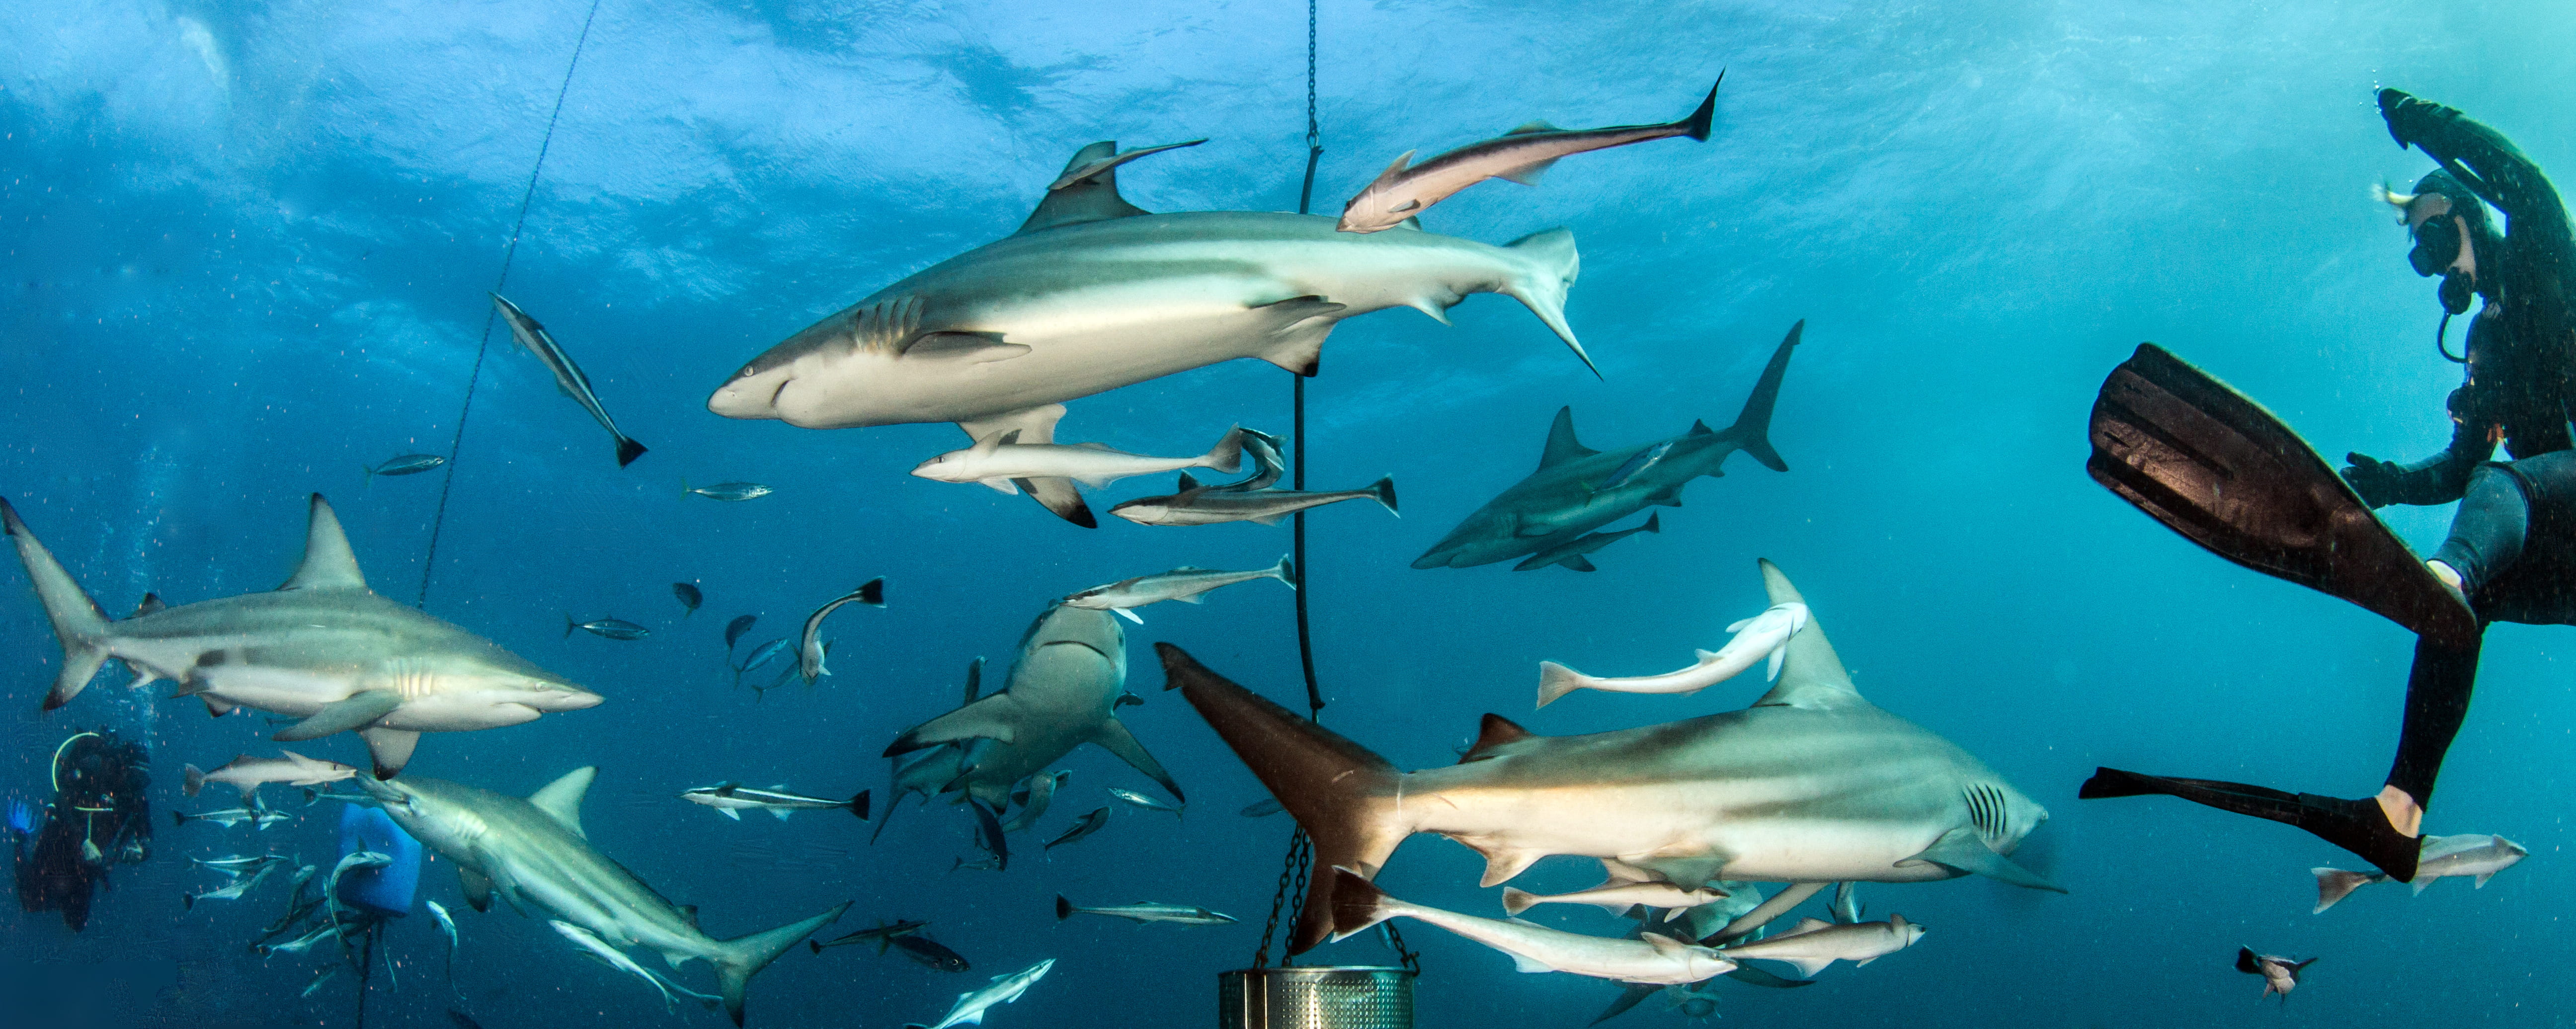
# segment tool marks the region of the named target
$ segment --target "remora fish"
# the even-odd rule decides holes
[[[1110,808],[1102,807],[1085,814],[1074,826],[1060,836],[1044,845],[1043,850],[1051,850],[1057,846],[1073,843],[1094,833],[1104,827],[1109,818]]]
[[[1535,905],[1546,903],[1574,903],[1595,905],[1616,915],[1636,906],[1667,909],[1663,921],[1672,921],[1687,913],[1690,908],[1729,898],[1727,890],[1711,886],[1686,889],[1670,883],[1611,880],[1589,889],[1572,893],[1542,896],[1509,887],[1503,891],[1502,904],[1507,914],[1518,915]]]
[[[1063,599],[1067,606],[1114,611],[1133,622],[1143,624],[1131,609],[1163,601],[1203,603],[1204,594],[1224,586],[1263,579],[1276,579],[1292,589],[1298,588],[1289,556],[1284,556],[1271,568],[1248,571],[1218,571],[1185,566],[1163,573],[1131,578],[1077,592]]]
[[[1494,291],[1518,298],[1591,367],[1562,313],[1565,293],[1580,268],[1571,232],[1553,228],[1502,247],[1414,230],[1363,236],[1338,232],[1330,217],[1259,212],[1144,213],[1118,195],[1114,166],[1049,192],[1017,233],[916,273],[805,329],[741,367],[709,397],[709,410],[731,418],[777,418],[807,429],[954,421],[975,441],[1018,427],[1022,444],[1051,443],[1062,402],[1221,361],[1257,357],[1299,374],[1314,375],[1323,340],[1340,320],[1391,307],[1411,306],[1446,322],[1445,310],[1469,294]],[[1067,173],[1117,153],[1113,141],[1086,146],[1068,162]]]
[[[1140,924],[1213,925],[1236,923],[1237,919],[1202,907],[1148,902],[1106,907],[1078,907],[1060,894],[1056,899],[1056,913],[1060,922],[1075,914],[1091,914],[1128,919]]]
[[[1882,956],[1904,948],[1919,940],[1926,930],[1898,915],[1892,915],[1888,921],[1851,924],[1837,924],[1814,918],[1803,919],[1792,928],[1759,941],[1726,945],[1720,951],[1733,960],[1779,960],[1797,967],[1802,975],[1811,977],[1836,960],[1851,961],[1862,967]]]
[[[577,621],[566,612],[564,636],[568,638],[574,630],[578,629],[613,640],[628,641],[643,639],[650,635],[650,630],[638,624],[615,618],[606,618],[585,622]]]
[[[990,807],[1004,807],[1014,786],[1052,765],[1081,743],[1094,743],[1154,779],[1174,798],[1186,801],[1185,792],[1114,715],[1126,676],[1125,636],[1116,619],[1106,612],[1051,604],[1023,636],[1004,688],[906,731],[885,749],[886,758],[954,743],[954,758],[938,754],[905,768],[905,775],[945,772],[946,776],[918,789],[934,794],[961,790]],[[890,804],[912,789],[899,783]]]
[[[961,995],[947,1015],[933,1025],[922,1027],[917,1024],[907,1024],[907,1029],[949,1029],[960,1024],[981,1024],[985,1014],[990,1008],[1017,1000],[1026,990],[1049,972],[1055,959],[1047,959],[1017,973],[994,977],[988,986]]]
[[[1364,489],[1340,491],[1300,491],[1271,489],[1236,491],[1213,489],[1199,485],[1184,473],[1177,494],[1132,499],[1113,506],[1110,513],[1141,525],[1170,526],[1208,525],[1249,520],[1264,525],[1275,525],[1297,512],[1342,501],[1365,498],[1377,501],[1390,513],[1399,515],[1392,476],[1384,477]]]
[[[370,484],[375,476],[404,476],[425,472],[446,464],[448,459],[443,456],[426,454],[410,454],[391,458],[376,466],[362,466]]]
[[[251,806],[198,813],[172,812],[175,825],[183,825],[191,821],[206,821],[228,828],[250,822],[256,830],[263,830],[273,824],[291,820],[294,816],[266,808],[253,793]]]
[[[1223,492],[1235,492],[1264,489],[1273,485],[1285,475],[1288,469],[1281,449],[1284,443],[1279,437],[1251,429],[1244,429],[1243,452],[1253,460],[1256,466],[1252,474],[1237,482],[1207,486],[1212,490]]]
[[[447,958],[448,978],[452,985],[453,977],[453,962],[460,943],[458,932],[453,919],[444,907],[433,900],[424,900],[425,905],[436,921],[449,945]]]
[[[1561,565],[1573,571],[1592,572],[1598,569],[1587,556],[1631,535],[1639,533],[1660,533],[1659,516],[1651,513],[1647,522],[1633,528],[1612,532],[1598,532],[1581,535],[1543,550],[1514,567],[1518,571],[1534,570],[1553,565]]]
[[[461,784],[416,777],[388,781],[358,780],[405,831],[458,866],[464,896],[477,911],[487,911],[496,892],[522,910],[532,905],[621,945],[646,947],[675,966],[693,957],[715,965],[723,1004],[737,1025],[742,1024],[746,982],[770,961],[843,913],[846,903],[818,915],[762,932],[720,941],[701,932],[694,910],[679,908],[590,844],[581,828],[579,805],[597,770],[587,767],[574,770],[524,800]]]
[[[179,681],[178,695],[200,695],[213,715],[224,715],[241,705],[304,719],[271,737],[289,743],[355,729],[366,739],[379,777],[396,775],[408,761],[421,732],[463,731],[521,724],[547,713],[594,707],[603,699],[458,627],[368,591],[336,515],[320,494],[313,494],[303,562],[281,589],[166,608],[152,605],[123,621],[109,621],[3,500],[0,521],[14,541],[66,654],[61,671],[43,706],[50,711],[70,701],[111,657],[136,670],[135,687],[164,678]]]
[[[780,820],[787,820],[794,810],[841,809],[850,811],[864,822],[869,818],[870,791],[864,790],[845,800],[833,800],[785,793],[783,784],[766,790],[750,788],[729,782],[715,786],[690,789],[681,794],[682,799],[706,806],[731,819],[740,820],[739,810],[766,810]]]
[[[1689,115],[1672,123],[1579,130],[1560,129],[1541,120],[1527,123],[1498,138],[1470,144],[1438,155],[1419,165],[1407,166],[1414,150],[1400,155],[1375,181],[1347,202],[1337,228],[1346,233],[1373,233],[1395,228],[1451,195],[1489,178],[1500,178],[1533,187],[1556,161],[1577,153],[1679,136],[1705,142],[1709,136],[1717,93],[1723,79],[1723,71],[1700,106]]]
[[[213,859],[200,859],[192,856],[188,860],[193,864],[236,879],[245,874],[259,871],[272,864],[277,864],[290,860],[287,856],[271,854],[236,856]]]
[[[1098,524],[1079,494],[1066,483],[1075,481],[1098,489],[1124,477],[1193,468],[1206,468],[1233,474],[1239,468],[1244,431],[1237,426],[1226,433],[1207,453],[1195,457],[1167,458],[1130,454],[1095,442],[1072,445],[1019,443],[1022,430],[1012,428],[979,440],[971,447],[943,453],[919,464],[911,475],[948,483],[978,483],[1009,495],[1026,491],[1059,516],[1089,528]]]
[[[993,809],[971,796],[965,799],[975,818],[975,843],[988,854],[996,871],[1006,870],[1009,856],[1008,841]]]
[[[675,597],[684,607],[684,618],[691,616],[703,604],[703,594],[699,587],[686,582],[676,582],[671,586]]]
[[[1266,817],[1281,813],[1286,809],[1275,799],[1265,799],[1243,807],[1238,813],[1244,817]]]
[[[822,676],[831,674],[825,666],[824,648],[818,637],[820,627],[826,617],[843,605],[854,602],[882,608],[886,605],[883,596],[884,577],[877,577],[866,582],[853,591],[826,603],[811,613],[804,623],[800,635],[800,672],[807,684],[812,684]]]
[[[1980,874],[2030,888],[2058,889],[2005,857],[2048,816],[2046,811],[1962,748],[1873,705],[1860,696],[1814,617],[1790,640],[1788,659],[1777,685],[1747,709],[1629,730],[1568,737],[1542,737],[1489,713],[1475,746],[1455,765],[1409,773],[1204,668],[1177,647],[1158,645],[1169,679],[1315,840],[1317,867],[1343,866],[1373,873],[1412,832],[1436,832],[1469,845],[1488,859],[1483,885],[1499,885],[1550,853],[1598,857],[1613,876],[1696,887],[1722,879],[1792,882],[1815,888],[1837,881],[1920,882]],[[1310,895],[1293,943],[1300,952],[1323,940],[1332,922],[1334,879],[1321,879]],[[1761,567],[1772,602],[1805,602],[1786,576],[1766,560]]]
[[[244,754],[210,772],[201,770],[192,764],[184,766],[183,793],[195,797],[208,782],[232,784],[246,797],[256,794],[262,784],[272,782],[298,786],[316,786],[349,778],[357,774],[356,769],[346,765],[304,757],[281,749],[282,758],[259,758]]]
[[[624,953],[583,927],[559,920],[549,920],[549,924],[560,934],[580,947],[589,955],[613,968],[629,973],[653,985],[661,994],[669,1011],[676,1011],[679,997],[674,992],[676,987],[638,964]],[[714,1010],[722,999],[680,990],[691,998],[699,1000],[710,1010]]]
[[[543,326],[514,304],[497,294],[492,294],[494,306],[508,324],[516,341],[539,359],[553,375],[560,391],[584,408],[615,440],[618,463],[621,469],[646,452],[646,447],[623,434],[603,407],[586,375]]]
[[[1042,772],[1032,775],[1021,789],[1014,791],[1014,797],[1021,805],[1021,809],[1001,827],[1005,833],[1030,829],[1050,806],[1054,797],[1071,774],[1068,769],[1049,772]]]
[[[890,924],[881,924],[875,928],[857,931],[829,941],[807,941],[813,953],[819,954],[825,948],[869,942],[876,942],[880,954],[884,953],[891,940],[916,933],[928,925],[927,921],[909,920],[898,920]]]
[[[261,867],[257,872],[244,877],[237,877],[231,885],[218,889],[192,894],[183,894],[183,908],[191,909],[198,900],[236,900],[255,888],[279,866],[273,863]]]
[[[970,970],[971,964],[956,951],[917,933],[895,936],[891,942],[893,948],[900,951],[909,959],[937,971],[958,973]]]
[[[1403,916],[1427,922],[1510,955],[1518,972],[1564,972],[1625,982],[1667,984],[1695,982],[1732,971],[1736,965],[1717,951],[1649,932],[1636,939],[1599,938],[1550,929],[1526,922],[1488,919],[1408,903],[1389,896],[1348,868],[1336,868],[1332,876],[1332,939],[1344,939],[1392,917]]]
[[[1551,550],[1652,505],[1681,506],[1681,491],[1694,477],[1722,475],[1724,462],[1739,450],[1777,472],[1788,468],[1766,436],[1788,362],[1804,331],[1800,320],[1774,352],[1733,425],[1719,432],[1697,422],[1681,437],[1606,452],[1587,448],[1577,439],[1569,406],[1556,414],[1537,470],[1474,512],[1412,564],[1414,568],[1471,567]],[[1620,467],[1667,441],[1671,445],[1663,457],[1612,487],[1595,488]]]
[[[1178,816],[1183,816],[1183,807],[1164,803],[1157,799],[1131,790],[1113,787],[1107,790],[1116,799],[1134,806],[1146,809],[1170,812]]]
[[[2262,996],[2266,999],[2276,993],[2282,996],[2284,1005],[2289,994],[2297,985],[2306,967],[2314,963],[2316,958],[2299,961],[2276,955],[2259,955],[2247,947],[2241,947],[2234,966],[2241,972],[2258,975],[2265,979],[2265,990]]]
[[[2413,883],[2414,893],[2419,894],[2439,877],[2471,877],[2475,888],[2482,888],[2494,874],[2519,862],[2529,854],[2525,848],[2499,836],[2476,834],[2447,836],[2423,836],[2419,861]],[[2312,913],[2322,913],[2362,886],[2388,880],[2385,874],[2356,872],[2321,867],[2310,870],[2317,879],[2319,899]]]
[[[1736,636],[1718,652],[1698,651],[1695,665],[1662,675],[1627,678],[1603,678],[1588,676],[1552,661],[1541,661],[1536,706],[1542,708],[1576,689],[1592,689],[1622,693],[1690,695],[1769,660],[1769,677],[1776,681],[1789,641],[1804,625],[1809,614],[1803,603],[1776,604],[1755,617],[1736,622],[1726,629]]]
[[[704,487],[691,488],[684,477],[681,483],[684,495],[693,494],[724,502],[742,502],[757,499],[774,493],[773,487],[753,482],[726,482]]]

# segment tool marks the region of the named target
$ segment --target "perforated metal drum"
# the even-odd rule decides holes
[[[1415,972],[1399,967],[1351,966],[1253,968],[1220,973],[1219,1029],[1413,1029],[1413,1008]]]

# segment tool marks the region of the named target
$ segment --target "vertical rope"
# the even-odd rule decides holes
[[[487,304],[487,315],[446,462],[415,606],[425,608],[426,596],[435,570],[435,558],[443,531],[443,523],[468,418],[498,311]],[[571,81],[599,7],[599,0],[593,0],[565,72],[505,253],[493,293],[500,293],[506,282],[542,170]]]

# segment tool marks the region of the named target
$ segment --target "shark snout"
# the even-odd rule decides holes
[[[529,701],[522,701],[529,706],[548,713],[586,709],[597,706],[605,700],[601,694],[577,688],[561,688],[545,691]]]
[[[757,363],[744,367],[712,394],[707,404],[709,411],[724,417],[740,419],[773,419],[781,417],[778,405],[779,399],[794,378],[793,366],[785,364],[764,368]]]

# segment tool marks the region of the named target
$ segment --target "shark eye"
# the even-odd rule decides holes
[[[746,366],[740,373],[741,377],[748,378],[755,376],[757,372],[756,366]]]

